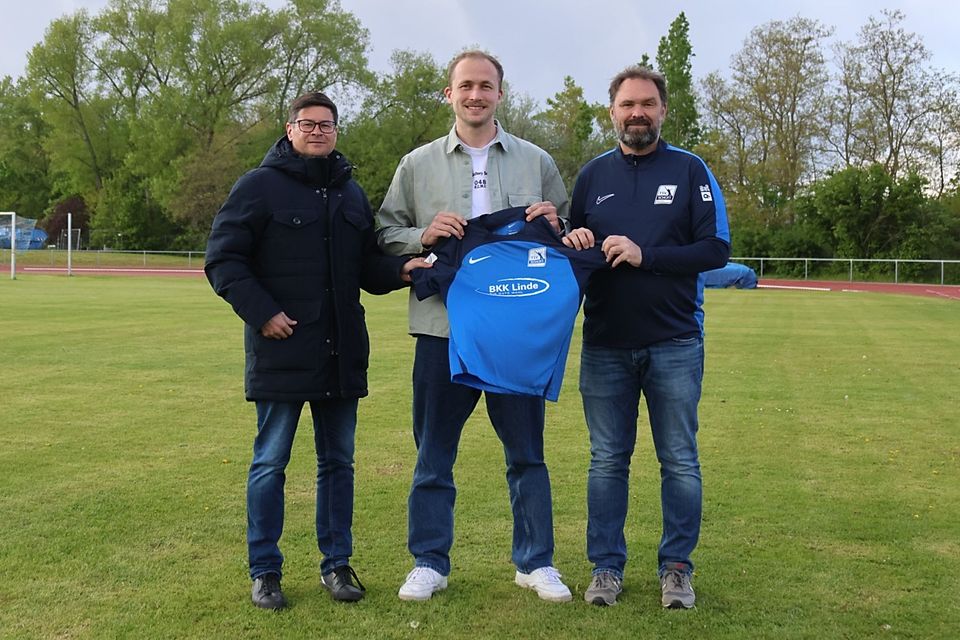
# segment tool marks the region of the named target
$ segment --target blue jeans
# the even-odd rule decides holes
[[[258,432],[254,442],[253,460],[249,471],[247,488],[248,544],[250,575],[252,579],[267,573],[282,575],[283,556],[278,545],[283,530],[285,469],[289,461],[294,438],[304,402],[257,401]],[[354,440],[358,401],[354,398],[310,402],[317,462],[316,527],[318,546],[323,556],[320,568],[322,573],[328,573],[336,567],[347,564],[352,553],[352,527],[354,483]]]
[[[622,578],[627,556],[624,529],[628,505],[629,467],[637,436],[638,406],[641,394],[645,396],[656,455],[660,465],[663,530],[658,552],[659,571],[668,563],[683,563],[692,571],[691,555],[699,538],[702,507],[702,485],[696,438],[698,427],[697,409],[701,393],[704,360],[703,341],[699,338],[662,341],[641,349],[622,349],[583,345],[581,360],[580,386],[591,445],[591,462],[588,475],[587,552],[595,572],[610,571]]]
[[[481,390],[451,382],[447,339],[420,335],[417,339],[413,378],[413,417],[417,459],[408,505],[408,549],[414,557],[416,566],[429,567],[445,576],[450,573],[449,553],[453,543],[455,488],[453,470],[463,426],[479,401]],[[550,482],[543,452],[544,399],[531,396],[498,394],[485,392],[486,407],[492,424],[504,447],[507,479],[513,515],[512,559],[518,570],[527,573],[553,563],[554,546]]]

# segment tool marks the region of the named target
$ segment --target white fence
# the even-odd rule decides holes
[[[170,268],[203,269],[204,251],[154,251],[142,250],[138,251],[101,249],[102,250],[73,250],[72,257],[74,264],[100,268],[141,266],[147,268]],[[17,251],[17,260],[22,266],[65,267],[67,260],[67,251],[53,248],[43,250]],[[0,260],[8,250],[0,248]]]
[[[960,284],[960,260],[859,259],[833,258],[773,257],[732,257],[731,261],[746,264],[756,270],[759,277],[801,277],[800,270],[802,265],[802,279],[822,279],[831,280],[846,277],[847,281],[865,280],[903,282],[921,282],[945,284]]]

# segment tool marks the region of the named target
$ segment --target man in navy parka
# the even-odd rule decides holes
[[[207,245],[205,272],[216,293],[225,299],[244,322],[245,396],[256,404],[257,430],[247,487],[248,549],[253,604],[273,610],[287,605],[280,586],[283,558],[278,545],[283,528],[285,471],[303,404],[310,402],[317,458],[316,531],[321,554],[321,583],[338,601],[354,601],[364,597],[363,587],[349,563],[352,552],[353,458],[358,399],[367,395],[368,338],[359,289],[379,295],[405,286],[412,268],[429,266],[421,259],[384,256],[377,247],[372,212],[365,194],[351,176],[352,165],[336,150],[338,113],[335,104],[323,93],[308,93],[293,101],[284,136],[275,143],[259,166],[239,179],[216,216]]]

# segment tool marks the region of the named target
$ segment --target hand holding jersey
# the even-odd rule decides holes
[[[639,246],[626,236],[622,235],[610,235],[602,243],[601,248],[612,269],[625,262],[634,267],[640,267],[642,260],[642,252]]]
[[[525,220],[529,222],[542,215],[554,230],[559,233],[561,230],[561,226],[556,207],[552,202],[546,201],[531,204],[525,211],[526,215]]]
[[[450,237],[461,239],[464,233],[464,228],[468,223],[465,217],[455,213],[439,211],[421,235],[421,243],[424,248],[432,248],[439,240]]]
[[[633,267],[639,267],[642,262],[642,251],[639,246],[627,237],[620,235],[610,235],[602,242],[601,249],[612,269],[625,261]],[[595,246],[596,241],[592,231],[586,227],[573,230],[564,237],[563,241],[566,246],[579,250],[589,249]]]

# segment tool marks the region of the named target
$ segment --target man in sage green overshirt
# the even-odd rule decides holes
[[[453,468],[463,427],[483,392],[491,422],[504,447],[514,523],[512,560],[516,566],[515,583],[536,591],[542,600],[568,602],[572,595],[553,566],[554,546],[550,484],[543,452],[544,398],[486,392],[450,382],[447,313],[437,296],[419,302],[411,290],[409,306],[409,332],[417,339],[413,377],[413,430],[418,453],[408,505],[408,546],[416,564],[397,594],[404,600],[425,600],[447,586],[453,537],[455,491]],[[457,55],[447,67],[449,86],[443,91],[455,114],[455,123],[449,134],[409,153],[401,161],[379,212],[379,245],[391,255],[418,255],[430,250],[437,241],[449,237],[462,238],[468,219],[510,207],[527,206],[527,221],[543,214],[557,231],[568,210],[567,193],[554,161],[543,149],[505,132],[493,117],[502,95],[503,66],[486,52],[471,50]]]

